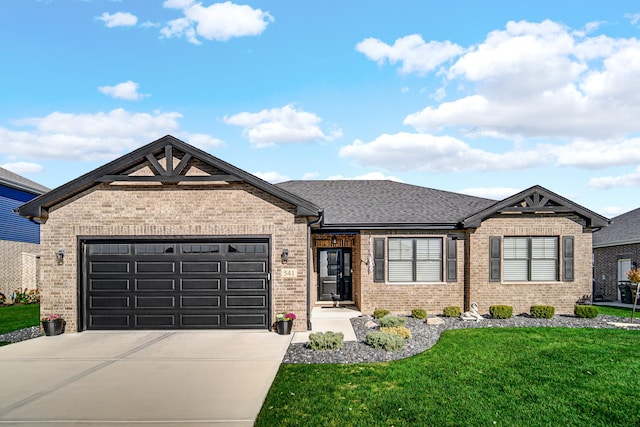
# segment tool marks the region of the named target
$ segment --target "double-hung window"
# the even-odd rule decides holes
[[[559,258],[558,237],[504,237],[504,281],[558,281],[558,276]]]
[[[442,278],[443,246],[441,238],[388,238],[388,278],[389,282],[441,282]]]

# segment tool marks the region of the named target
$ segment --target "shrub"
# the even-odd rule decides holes
[[[375,319],[379,319],[384,317],[390,314],[390,310],[384,309],[375,309],[373,315]]]
[[[504,305],[494,305],[490,307],[490,313],[491,317],[498,319],[507,319],[513,317],[513,307]]]
[[[401,326],[391,326],[387,327],[381,327],[379,332],[383,332],[391,334],[397,335],[404,339],[410,339],[411,337],[411,332],[407,327]]]
[[[598,316],[598,310],[596,306],[588,305],[575,305],[574,309],[574,313],[577,317],[584,318],[594,318]]]
[[[456,306],[447,306],[446,308],[445,306],[443,313],[445,317],[459,317],[461,314],[461,308]]]
[[[40,297],[38,289],[32,289],[30,290],[26,288],[24,290],[20,289],[13,290],[12,297],[15,303],[26,304],[36,304],[40,302]]]
[[[372,331],[366,334],[366,338],[367,342],[374,348],[391,352],[401,350],[404,345],[404,339],[397,335],[379,331]]]
[[[427,317],[427,311],[428,310],[424,309],[416,308],[418,309],[413,309],[411,312],[412,317],[418,319],[426,319]]]
[[[309,343],[311,348],[315,350],[333,350],[342,348],[344,339],[344,334],[341,332],[336,332],[329,331],[325,332],[310,333],[309,337]]]
[[[535,318],[542,318],[549,319],[553,317],[555,313],[555,310],[553,306],[536,305],[531,307],[530,314]]]
[[[379,322],[381,327],[388,327],[405,326],[406,324],[406,317],[390,316],[389,315],[380,319]]]
[[[1,292],[0,293],[0,305],[4,304],[6,299],[5,295]]]

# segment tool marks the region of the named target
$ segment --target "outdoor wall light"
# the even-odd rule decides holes
[[[59,249],[59,250],[55,252],[56,261],[58,265],[62,265],[64,262],[64,257],[65,253],[63,249]]]
[[[332,245],[336,245],[337,243],[337,237],[334,235],[332,238],[332,242],[331,240]]]
[[[289,252],[287,248],[286,248],[282,250],[281,257],[282,264],[287,264],[288,260],[288,256]]]

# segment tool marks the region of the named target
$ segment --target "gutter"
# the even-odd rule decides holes
[[[308,223],[307,232],[307,248],[308,252],[307,259],[306,277],[307,283],[307,331],[312,331],[311,314],[312,309],[311,306],[310,298],[311,280],[310,282],[311,274],[311,269],[313,253],[312,254],[311,239],[311,227],[319,223],[323,220],[324,214],[324,210],[320,210],[319,215],[317,219]]]

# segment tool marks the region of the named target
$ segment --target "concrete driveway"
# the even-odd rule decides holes
[[[49,424],[81,426],[150,424],[156,426],[196,425],[200,426],[252,426],[292,338],[265,331],[153,331],[119,332],[87,332],[40,338],[0,347],[0,424],[18,424],[22,426],[40,426]]]

